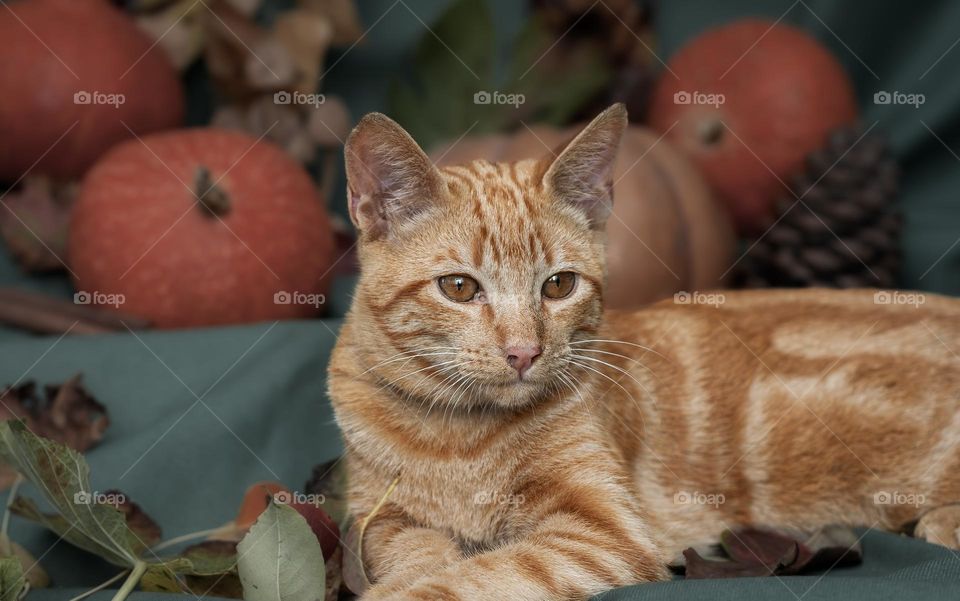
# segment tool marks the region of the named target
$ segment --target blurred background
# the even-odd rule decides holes
[[[663,298],[700,303],[715,289],[818,286],[882,288],[881,302],[898,302],[906,290],[960,294],[960,28],[960,5],[942,0],[923,3],[791,0],[597,0],[2,0],[0,8],[0,323],[0,375],[7,413],[43,420],[51,405],[18,388],[29,382],[59,385],[78,373],[105,410],[84,403],[74,430],[88,428],[90,415],[109,412],[111,427],[86,436],[59,434],[87,453],[98,481],[152,501],[149,511],[174,534],[210,527],[229,519],[248,484],[260,479],[300,486],[313,465],[336,456],[340,445],[324,396],[326,362],[356,279],[355,234],[346,216],[342,145],[353,125],[369,111],[382,111],[402,124],[439,164],[548,156],[598,112],[615,101],[627,104],[631,123],[617,164],[614,214],[609,223],[610,307],[638,307]],[[113,573],[105,563],[60,548],[45,560],[56,583],[81,586]],[[26,525],[14,526],[37,556],[55,539]],[[197,491],[196,472],[205,472],[205,490]]]

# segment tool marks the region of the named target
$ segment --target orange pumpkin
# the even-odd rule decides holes
[[[696,163],[720,199],[727,205],[740,232],[757,234],[771,224],[775,216],[775,200],[786,193],[784,182],[803,170],[806,155],[822,147],[833,129],[855,122],[857,114],[856,98],[852,82],[837,59],[819,41],[803,31],[784,24],[755,19],[745,19],[705,31],[676,53],[652,92],[649,122]]]
[[[184,94],[177,74],[161,48],[136,26],[132,19],[105,0],[28,0],[5,3],[0,12],[0,34],[5,58],[0,67],[0,90],[3,94],[0,112],[0,180],[14,181],[27,171],[67,179],[79,177],[100,155],[117,142],[137,135],[178,126],[184,120]]]
[[[146,319],[161,328],[213,325],[308,317],[317,314],[322,307],[334,257],[334,235],[323,202],[307,172],[280,148],[242,133],[209,127],[159,133],[116,145],[86,175],[73,210],[68,237],[68,259],[78,291],[118,301],[123,310]]]
[[[609,308],[633,308],[670,296],[676,292],[712,289],[723,286],[722,276],[731,265],[736,242],[727,212],[716,201],[697,169],[667,142],[647,128],[632,126],[625,133],[616,164],[613,213],[607,222],[608,244],[608,278],[605,300]],[[536,126],[513,134],[466,138],[435,153],[442,165],[457,164],[480,158],[496,161],[512,161],[548,155],[574,136],[580,128],[557,129],[545,126]]]

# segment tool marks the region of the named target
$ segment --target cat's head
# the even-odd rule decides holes
[[[346,144],[349,214],[359,233],[361,274],[352,311],[354,339],[370,373],[402,395],[426,403],[472,408],[496,406],[509,408],[527,405],[562,387],[571,370],[568,362],[571,342],[591,337],[601,322],[604,273],[604,226],[612,205],[612,172],[617,148],[627,121],[624,106],[617,104],[603,112],[565,146],[542,159],[506,164],[479,160],[464,166],[438,168],[400,126],[382,114],[368,114],[352,132]]]

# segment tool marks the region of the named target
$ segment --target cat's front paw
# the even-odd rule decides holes
[[[915,528],[914,535],[918,538],[953,549],[960,549],[960,504],[952,504],[936,508],[928,512],[921,517]]]

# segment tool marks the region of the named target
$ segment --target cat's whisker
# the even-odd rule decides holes
[[[430,403],[424,416],[421,423],[425,425],[430,413],[443,393],[449,387],[445,384],[453,380],[459,381],[459,379],[469,377],[457,371],[458,368],[471,362],[468,360],[451,368],[452,373],[447,376],[426,394],[420,408],[428,399]],[[435,393],[439,387],[440,392],[435,395]],[[456,384],[452,382],[451,386]]]
[[[588,352],[609,355],[619,357],[627,360],[635,364],[649,372],[654,377],[658,379],[659,378],[654,371],[639,360],[622,354],[601,350],[600,349],[584,348],[577,347],[576,349],[570,349],[579,352]]]
[[[441,421],[441,431],[446,420],[446,416],[448,412],[454,410],[460,397],[472,384],[472,379],[468,377],[464,379],[462,384],[452,393],[453,400],[447,403]],[[453,395],[457,395],[454,398]]]
[[[379,390],[386,388],[391,387],[401,380],[430,369],[435,369],[442,366],[456,363],[455,359],[450,361],[429,365],[425,367],[403,375],[381,386]]]
[[[622,344],[632,346],[654,354],[672,363],[671,359],[649,347],[644,346],[639,344],[626,341],[607,339],[588,339],[584,340],[570,341],[569,345],[593,343],[605,343]]]
[[[359,374],[357,377],[363,376],[373,370],[391,363],[406,360],[411,360],[419,357],[434,356],[448,354],[455,354],[460,350],[456,347],[426,347],[428,348],[416,349],[396,354],[385,360],[378,363]],[[445,352],[441,352],[425,353],[425,351],[440,351],[445,349]]]
[[[434,406],[440,403],[441,401],[448,392],[452,390],[451,395],[455,393],[470,377],[468,374],[460,374],[460,376],[441,390],[435,397],[428,410],[428,416]],[[445,400],[442,404],[444,408],[444,417],[448,406],[449,402]],[[443,426],[443,417],[441,420],[441,431]]]
[[[601,371],[588,365],[583,364],[571,359],[567,359],[568,362],[572,364],[595,373],[608,380],[612,383],[620,388],[631,400],[640,411],[638,415],[640,417],[641,421],[645,426],[645,419],[642,412],[642,406],[630,392],[619,382]]]
[[[435,391],[446,382],[460,374],[461,373],[456,370],[472,362],[469,360],[456,363],[455,365],[445,366],[437,375],[442,375],[447,372],[452,372],[447,375],[424,395],[423,394],[424,399],[431,399]]]
[[[572,374],[569,374],[568,382],[572,391],[577,397],[581,406],[583,406],[586,411],[594,422],[595,423],[599,423],[588,402],[584,398],[575,381]]]
[[[602,364],[615,370],[623,374],[628,377],[640,387],[648,396],[655,405],[654,397],[647,387],[629,372],[617,366],[605,361],[598,359],[577,354],[578,353],[571,353],[571,356],[577,359],[589,361]]]

